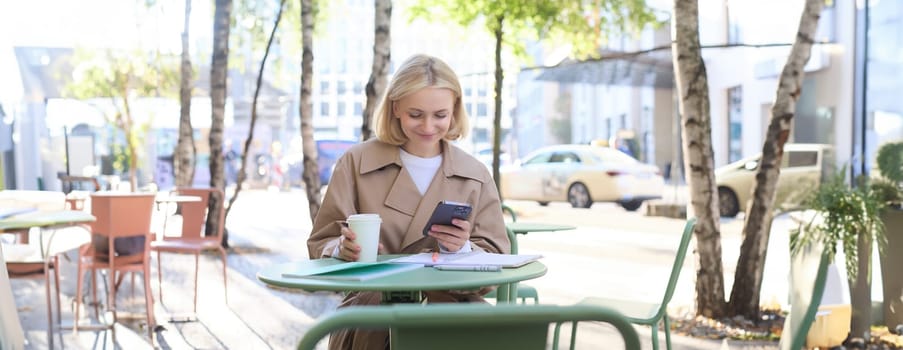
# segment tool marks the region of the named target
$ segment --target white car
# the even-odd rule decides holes
[[[664,181],[657,167],[642,163],[618,150],[604,147],[587,145],[557,145],[545,147],[533,152],[515,164],[501,168],[501,190],[503,199],[537,201],[541,206],[553,201],[566,201],[576,208],[588,208],[595,202],[616,202],[629,211],[636,211],[645,200],[661,198],[664,187]]]
[[[790,207],[798,205],[804,201],[806,196],[834,174],[835,161],[833,147],[826,144],[793,144],[789,143],[784,145],[780,175],[778,179],[774,204],[775,208]],[[745,212],[751,199],[759,164],[760,154],[752,157],[739,160],[716,169],[715,174],[718,191],[720,215],[724,217],[734,217],[740,212]]]

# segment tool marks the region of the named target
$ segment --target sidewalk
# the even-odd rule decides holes
[[[228,219],[231,247],[228,258],[228,305],[224,299],[222,288],[221,263],[216,255],[203,255],[200,262],[199,295],[197,321],[184,322],[184,315],[191,312],[193,287],[193,257],[189,255],[164,254],[162,263],[164,304],[157,299],[155,306],[158,327],[155,340],[156,347],[167,349],[199,348],[206,349],[293,349],[306,330],[321,316],[334,310],[342,297],[334,293],[310,293],[269,288],[254,277],[261,267],[276,263],[307,259],[306,238],[311,226],[307,213],[305,196],[301,191],[287,192],[243,191]],[[47,349],[43,280],[12,280],[16,304],[31,349]],[[112,348],[136,349],[149,348],[145,330],[133,322],[116,328],[116,343],[111,342],[111,332],[65,331],[57,335],[55,344],[58,349],[61,336],[66,349],[89,349]],[[621,337],[603,325],[582,325],[578,335],[578,348],[617,348]],[[62,258],[63,322],[72,320],[72,298],[75,293],[75,251]],[[144,307],[139,278],[133,298],[127,278],[121,288],[117,305],[136,316],[138,324],[143,317]],[[723,349],[721,340],[705,340],[674,335],[672,339],[675,349]],[[777,344],[728,341],[729,349],[775,349]],[[644,348],[651,348],[649,328],[637,327]],[[156,262],[152,262],[153,297],[158,298],[157,289]],[[176,315],[176,321],[171,323],[169,315]],[[569,332],[564,332],[563,340],[568,340]]]

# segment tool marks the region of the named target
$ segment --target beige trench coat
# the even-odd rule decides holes
[[[373,139],[350,148],[337,162],[321,208],[317,215],[307,245],[312,259],[331,256],[339,241],[341,224],[350,214],[365,213],[377,213],[381,216],[380,241],[387,254],[416,253],[439,250],[435,238],[422,236],[422,231],[436,204],[443,200],[470,203],[473,208],[470,220],[473,227],[470,238],[472,249],[497,253],[510,253],[510,245],[504,225],[497,188],[486,167],[473,157],[455,146],[442,141],[443,157],[440,167],[425,194],[421,195],[409,174],[404,168],[400,158],[400,148]],[[330,349],[385,349],[386,332],[343,331],[334,333],[330,340]],[[427,299],[432,302],[483,301],[479,294],[431,292],[427,294]],[[365,293],[350,293],[340,307],[355,305],[379,304],[379,293]]]

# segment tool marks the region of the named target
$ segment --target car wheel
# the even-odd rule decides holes
[[[544,207],[549,205],[549,202],[547,201],[539,201],[538,203],[539,205]]]
[[[638,210],[641,206],[643,202],[642,200],[632,200],[630,201],[625,201],[620,203],[620,204],[625,210],[630,211],[634,211]]]
[[[735,193],[731,190],[725,187],[718,187],[719,203],[720,216],[724,217],[734,217],[738,214],[739,210],[739,205],[738,199]]]
[[[587,188],[584,184],[580,183],[575,183],[570,186],[568,193],[568,202],[575,208],[589,208],[593,203]]]

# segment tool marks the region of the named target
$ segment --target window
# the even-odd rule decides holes
[[[361,81],[356,81],[353,86],[353,93],[356,94],[361,94],[363,90],[363,85]]]
[[[482,97],[486,96],[487,92],[485,88],[478,88],[478,96]]]
[[[321,116],[328,116],[329,114],[329,104],[326,102],[321,102],[320,106],[320,112]]]
[[[488,115],[487,112],[487,104],[485,103],[478,103],[477,106],[477,115],[480,116],[484,116]]]
[[[786,157],[783,158],[787,160],[783,167],[809,167],[817,165],[818,155],[817,151],[791,151],[786,153]]]
[[[736,9],[731,9],[729,0],[726,4],[727,20],[726,27],[727,25],[727,44],[738,44],[742,42],[742,35],[740,19],[740,11]]]
[[[728,121],[728,162],[733,162],[742,158],[742,86],[737,86],[728,89],[727,93],[728,97],[728,104],[727,102],[728,111],[727,115]]]
[[[485,142],[489,141],[489,131],[485,128],[477,128],[473,130],[473,138],[475,142]]]
[[[523,164],[527,165],[534,164],[539,164],[548,163],[551,155],[550,153],[546,152],[547,153],[542,153],[535,156],[529,159]]]
[[[347,90],[346,89],[346,85],[345,81],[338,81],[337,84],[337,93],[340,95],[344,94]]]
[[[360,102],[355,102],[354,105],[354,115],[357,116],[361,116],[362,114],[362,103]]]
[[[337,107],[337,115],[340,117],[345,116],[346,113],[345,108],[346,103],[344,102],[338,102]]]
[[[328,95],[329,93],[330,85],[328,81],[322,81],[320,84],[320,94],[323,95]]]
[[[557,152],[551,156],[549,162],[552,163],[580,163],[579,157],[575,154],[571,152]]]

